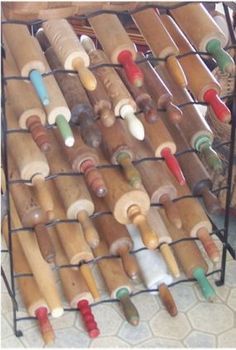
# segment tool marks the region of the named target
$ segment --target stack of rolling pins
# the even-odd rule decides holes
[[[208,213],[218,213],[221,207],[212,191],[212,180],[196,153],[188,153],[179,157],[181,170],[175,158],[175,153],[191,147],[205,156],[210,167],[217,171],[221,170],[221,162],[212,147],[213,134],[204,119],[192,104],[193,100],[186,89],[186,84],[196,99],[209,103],[218,118],[225,122],[230,121],[230,112],[219,98],[220,87],[198,55],[189,55],[179,59],[177,55],[195,51],[183,34],[182,28],[198,50],[207,50],[223,70],[231,74],[234,70],[232,61],[223,50],[224,39],[219,28],[209,18],[200,4],[184,6],[184,13],[177,9],[171,11],[179,26],[168,15],[161,15],[153,9],[137,12],[132,17],[154,54],[163,63],[155,68],[139,53],[116,15],[107,13],[89,17],[89,22],[104,50],[97,49],[90,37],[82,36],[79,41],[66,19],[51,19],[43,23],[35,38],[31,37],[26,27],[9,24],[4,26],[4,40],[6,56],[4,74],[28,77],[28,84],[19,80],[8,80],[5,91],[7,98],[6,109],[7,127],[28,129],[29,133],[11,133],[7,138],[11,229],[26,228],[12,236],[4,217],[2,232],[13,254],[14,272],[24,275],[18,279],[21,296],[29,315],[37,318],[45,344],[52,343],[55,336],[47,314],[58,317],[64,313],[51,268],[58,266],[64,295],[70,307],[79,310],[89,337],[97,337],[100,332],[89,305],[101,299],[101,288],[89,264],[96,261],[110,296],[120,301],[126,320],[136,327],[139,322],[138,306],[130,299],[135,283],[142,282],[151,292],[158,293],[169,314],[174,317],[178,310],[169,287],[183,270],[187,278],[194,278],[199,285],[205,298],[211,301],[216,295],[206,276],[208,266],[199,248],[202,244],[213,264],[219,262],[219,251],[211,236],[212,226],[199,200],[188,195],[202,196]],[[194,23],[201,23],[201,30],[196,34],[185,20],[194,12]],[[69,73],[56,72],[55,76],[41,77],[47,70],[65,68]],[[43,129],[47,121],[59,128]],[[19,26],[21,40],[17,42],[15,36]],[[90,71],[89,64],[102,65]],[[187,237],[200,238],[198,243]],[[179,110],[178,104],[189,104]],[[121,65],[116,70],[110,63]],[[134,115],[140,108],[140,116]],[[25,278],[26,273],[33,276]]]

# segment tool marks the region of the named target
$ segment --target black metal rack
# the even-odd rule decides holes
[[[11,235],[24,230],[32,230],[32,228],[22,228],[12,229],[11,224],[11,211],[9,205],[9,186],[13,183],[27,183],[27,180],[16,180],[8,181],[7,146],[7,136],[9,133],[22,132],[28,132],[28,130],[16,129],[9,130],[7,124],[7,119],[5,113],[5,101],[4,86],[9,79],[29,79],[25,77],[4,77],[4,49],[2,45],[2,133],[3,137],[2,153],[3,165],[6,176],[6,190],[9,239],[9,245],[8,249],[2,250],[2,254],[9,254],[10,258],[10,283],[8,280],[2,267],[1,274],[12,301],[13,311],[13,326],[14,332],[17,337],[23,336],[22,331],[18,329],[18,322],[26,320],[37,319],[33,317],[25,317],[17,318],[18,307],[16,298],[15,283],[15,278],[29,277],[33,274],[14,274],[13,258],[12,253],[12,239]],[[222,257],[219,269],[211,271],[207,276],[215,274],[220,277],[215,281],[217,286],[223,285],[225,280],[226,260],[227,251],[229,251],[235,260],[236,257],[235,252],[228,242],[229,220],[231,193],[231,188],[233,168],[234,147],[235,141],[236,115],[236,95],[233,95],[232,122],[229,159],[228,172],[228,177],[227,186],[213,190],[216,192],[227,190],[225,212],[224,227],[219,229],[212,221],[213,228],[212,235],[216,234],[222,243]],[[131,11],[115,11],[107,10],[95,11],[87,15],[82,15],[74,16],[73,19],[84,19],[104,13],[121,14],[131,14],[135,12],[143,10],[150,7],[155,8],[155,5],[146,5]],[[229,14],[228,6],[225,3],[223,4],[232,44],[230,48],[236,48],[236,42]],[[43,21],[38,20],[31,22],[11,20],[2,21],[2,25],[8,25],[15,23],[30,26],[31,33],[34,33],[34,27],[40,25]],[[59,269],[62,268],[77,267],[83,264],[91,264],[95,263],[100,259],[110,259],[118,257],[110,255],[96,258],[88,262],[82,262],[76,265],[70,264],[56,267]],[[84,176],[80,173],[60,173],[51,175],[45,179],[49,181],[57,176]],[[76,220],[57,220],[47,224],[48,227],[59,224],[62,222],[76,222]],[[132,297],[138,294],[154,291],[158,291],[158,289],[143,289],[131,294]],[[105,299],[91,305],[93,307],[101,303],[106,303],[119,302],[115,299]],[[183,282],[194,281],[194,279],[181,279],[171,284],[170,287]],[[185,238],[177,241],[173,241],[170,245],[178,244],[179,242],[187,240],[200,240],[197,238]],[[111,212],[95,212],[91,218],[101,215],[111,215]],[[162,160],[162,158],[153,157],[151,158],[144,158],[138,161],[139,162],[150,160]],[[179,157],[186,152],[197,152],[191,148],[182,152],[177,153],[176,156]],[[64,312],[78,311],[77,309],[69,308],[65,308]],[[116,165],[102,165],[97,168],[108,167],[116,167]],[[59,70],[54,70],[49,73],[42,75],[55,74]],[[204,102],[192,102],[195,104],[207,105]],[[187,196],[175,198],[175,202],[184,198]],[[142,248],[131,253],[136,254],[141,250],[148,248]],[[145,58],[151,61],[160,61],[160,59],[156,59]],[[121,65],[107,64],[107,66],[117,67]],[[174,7],[184,6],[187,3],[181,3]],[[98,65],[89,68],[96,69],[102,65]],[[151,206],[162,206],[157,203]],[[62,70],[66,74],[71,71]],[[164,6],[157,7],[166,10]],[[199,197],[191,195],[186,197]],[[179,105],[181,109],[185,105]],[[208,55],[205,51],[203,55]],[[201,54],[202,52],[195,52]],[[219,147],[225,143],[222,143]]]

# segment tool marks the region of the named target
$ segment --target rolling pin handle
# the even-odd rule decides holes
[[[99,237],[98,233],[93,224],[86,210],[82,210],[77,214],[77,218],[81,225],[84,233],[85,238],[89,246],[93,249],[98,245],[100,240]]]
[[[172,251],[170,246],[166,243],[162,243],[160,246],[160,251],[170,271],[172,275],[176,278],[180,277],[180,273],[179,268],[174,255]]]
[[[180,185],[184,185],[186,182],[184,175],[178,162],[176,158],[171,152],[170,148],[166,147],[164,148],[163,148],[161,152],[161,156],[165,159],[166,164],[171,172],[175,177],[179,183]]]
[[[45,153],[49,151],[51,146],[50,143],[47,133],[46,128],[43,126],[41,121],[39,117],[35,115],[33,115],[28,118],[26,122],[26,126],[30,132],[33,139],[39,148],[43,153]]]
[[[80,271],[83,276],[84,280],[85,280],[89,290],[93,297],[95,301],[98,301],[100,298],[100,294],[97,288],[97,286],[91,270],[89,265],[85,264],[84,264],[80,266]]]
[[[203,268],[198,267],[192,272],[193,276],[197,281],[205,298],[209,301],[213,301],[216,295],[214,290],[210,283],[205,275]]]
[[[229,123],[231,119],[231,113],[227,106],[226,106],[224,102],[223,103],[217,93],[217,91],[213,89],[210,89],[206,91],[203,97],[203,100],[210,105],[218,120],[225,123]]]
[[[166,65],[167,69],[175,82],[176,82],[176,84],[182,88],[186,88],[187,84],[187,80],[184,72],[176,56],[171,55],[167,58],[166,63]]]
[[[48,93],[41,74],[39,71],[34,69],[29,73],[29,77],[32,84],[42,104],[45,106],[49,105],[49,98]]]
[[[63,115],[58,115],[56,118],[56,124],[64,141],[64,142],[67,147],[71,147],[73,146],[75,141],[74,138],[73,133],[70,126],[68,122]]]
[[[84,143],[91,147],[96,148],[98,148],[100,145],[102,140],[102,136],[100,131],[97,126],[95,122],[91,122],[89,123],[80,123],[80,133]]]
[[[91,338],[96,338],[100,333],[91,308],[87,300],[83,299],[77,303],[77,307],[80,312],[84,323],[90,337]]]
[[[141,176],[139,172],[132,163],[130,155],[127,153],[122,151],[117,155],[116,160],[122,167],[124,172],[125,177],[131,186],[135,188],[139,188],[142,183],[142,181]]]
[[[135,306],[130,299],[128,289],[124,288],[122,288],[117,292],[116,296],[119,300],[122,306],[124,313],[126,319],[131,325],[136,326],[139,324],[139,314]]]
[[[136,280],[139,276],[139,268],[134,255],[129,254],[129,247],[124,245],[118,248],[117,253],[121,258],[124,270],[129,277],[130,278],[133,280]]]
[[[200,152],[203,156],[208,165],[212,170],[218,174],[221,174],[223,171],[223,165],[221,160],[216,152],[214,151],[209,142],[205,141],[207,142],[201,142],[203,143],[199,146],[199,150]]]
[[[123,105],[120,110],[120,114],[123,119],[127,121],[129,131],[135,138],[141,141],[144,139],[145,135],[144,127],[140,120],[135,116],[133,107],[132,107],[129,105]]]
[[[202,195],[205,206],[209,214],[219,214],[222,210],[220,203],[218,199],[210,190],[206,185],[204,188],[203,187],[200,194]]]
[[[84,173],[85,180],[89,188],[95,193],[97,197],[104,197],[107,193],[108,190],[101,173],[99,171],[96,167],[93,161],[94,160],[88,159],[83,162],[80,166],[80,170]]]
[[[97,86],[97,82],[95,77],[93,73],[86,67],[85,66],[83,61],[81,58],[77,58],[73,60],[72,64],[74,69],[77,71],[82,84],[86,90],[90,91],[94,91],[95,90]]]
[[[144,112],[144,116],[147,123],[152,124],[156,122],[158,120],[159,116],[158,116],[156,108],[151,105],[150,105],[143,108]]]
[[[129,82],[133,85],[137,87],[141,87],[143,84],[143,78],[144,80],[143,74],[141,70],[133,60],[131,52],[127,50],[123,50],[119,55],[117,59],[120,64],[123,65],[127,77]]]
[[[171,102],[169,102],[166,106],[166,110],[167,116],[170,122],[174,124],[175,125],[180,123],[182,119],[183,115],[182,111],[174,104]]]
[[[55,335],[51,324],[48,318],[48,311],[46,307],[40,307],[35,311],[35,315],[39,323],[39,325],[40,331],[44,341],[45,345],[53,344],[55,339]]]
[[[222,48],[220,40],[216,39],[212,39],[207,43],[206,47],[206,51],[216,60],[217,64],[223,73],[227,73],[231,75],[234,74],[235,70],[235,64],[233,58]]]
[[[113,112],[110,108],[106,107],[103,107],[99,114],[101,119],[102,124],[106,127],[110,127],[115,123],[116,119],[116,118]]]
[[[217,263],[219,260],[220,256],[219,251],[213,239],[212,238],[209,234],[208,230],[204,227],[201,227],[197,232],[197,236],[200,240],[203,245],[205,250],[206,250],[207,254],[213,263]]]
[[[172,317],[176,316],[178,312],[177,307],[175,303],[174,299],[167,285],[163,283],[162,282],[159,286],[159,296],[161,300],[168,312]]]
[[[47,263],[51,263],[54,261],[55,255],[55,250],[51,241],[50,237],[44,224],[39,224],[35,225],[34,229],[39,248],[42,255],[42,256]]]
[[[93,41],[89,36],[85,35],[81,35],[80,40],[81,43],[86,52],[89,54],[97,49],[96,48],[96,47]]]
[[[163,206],[168,219],[169,219],[170,222],[174,224],[176,228],[180,229],[182,226],[182,222],[177,208],[175,204],[170,198],[168,194],[164,194],[160,197],[159,201]]]
[[[48,188],[44,178],[43,175],[39,174],[35,174],[32,178],[32,184],[35,188],[36,196],[42,209],[47,213],[48,219],[49,220],[53,220],[54,218],[54,205],[53,201],[51,197],[51,194]]]

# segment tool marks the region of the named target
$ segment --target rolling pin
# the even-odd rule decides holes
[[[103,14],[96,16],[88,18],[89,23],[93,29],[106,54],[110,60],[114,64],[121,64],[125,71],[128,79],[130,83],[138,87],[142,86],[143,80],[143,76],[142,72],[139,67],[135,64],[134,60],[136,59],[136,50],[135,46],[129,37],[117,16],[112,14]]]
[[[195,278],[202,292],[206,299],[210,301],[214,299],[215,295],[215,292],[205,275],[208,271],[208,267],[197,245],[194,241],[185,241],[181,242],[178,242],[172,245],[175,254],[184,272],[188,278]],[[160,213],[165,224],[174,242],[189,237],[184,229],[178,229],[168,221],[165,214],[161,208]]]
[[[122,177],[118,169],[111,168],[101,169],[102,172],[108,187],[108,192],[104,200],[109,209],[111,210],[115,219],[121,224],[125,224],[132,223],[137,226],[142,237],[144,245],[150,249],[154,249],[157,247],[158,241],[157,237],[155,233],[151,228],[147,220],[147,213],[150,207],[150,200],[148,195],[144,188],[135,189],[130,186]],[[108,164],[101,156],[101,160],[105,163],[102,164]]]
[[[47,21],[42,24],[43,29],[58,57],[65,70],[76,70],[83,85],[87,90],[95,90],[97,84],[96,79],[94,75],[88,68],[90,61],[89,57],[83,47],[80,43],[77,36],[69,23],[66,19],[52,19]]]
[[[18,277],[17,282],[22,300],[28,312],[29,316],[36,317],[41,334],[44,341],[45,345],[51,344],[54,342],[55,336],[53,329],[48,318],[49,308],[45,299],[39,289],[35,280],[34,276],[28,277],[29,276],[23,277],[23,276],[19,278]],[[14,266],[14,272],[17,274],[33,274],[22,249],[18,238],[18,234],[12,234],[12,251]],[[6,241],[8,244],[8,233],[7,216],[4,216],[2,224],[2,231]],[[16,219],[11,213],[12,224],[12,228],[17,228],[15,225]]]
[[[161,256],[161,254],[155,251],[143,250],[136,253],[136,257],[140,268],[143,280],[145,284],[148,289],[159,289],[159,295],[164,305],[171,316],[176,316],[178,312],[175,302],[171,293],[167,286],[173,282],[172,276],[168,274],[167,266]],[[134,244],[134,249],[136,250],[144,248],[143,244],[139,236],[136,228],[132,225],[127,225],[127,228],[133,240]],[[158,292],[153,290],[152,294],[156,294]]]
[[[80,271],[89,289],[95,300],[99,300],[100,296],[89,264],[85,264],[79,265],[82,262],[91,260],[94,258],[93,254],[84,237],[83,232],[79,223],[65,222],[61,222],[56,226],[58,237],[65,252],[68,260],[70,264],[76,265],[78,264],[79,271]],[[50,190],[52,197],[57,204],[55,207],[55,215],[56,219],[64,221],[66,218],[66,214],[62,202],[60,198],[55,184],[50,180]]]
[[[181,227],[182,224],[180,216],[178,212],[176,204],[172,201],[177,197],[177,190],[173,184],[165,166],[162,162],[158,161],[153,161],[145,160],[137,163],[136,167],[137,167],[141,175],[144,186],[148,193],[150,197],[151,203],[158,203],[162,204],[164,208],[169,220],[177,227]],[[136,160],[140,160],[144,158],[149,158],[153,153],[146,143],[145,144],[138,142],[133,142],[133,148],[136,153]]]
[[[223,122],[229,122],[231,118],[231,112],[227,107],[224,102],[222,102],[219,96],[221,89],[220,85],[208,69],[201,59],[199,55],[188,55],[180,58],[180,63],[185,72],[188,81],[188,85],[189,89],[197,100],[205,102],[209,104],[218,119]],[[191,52],[195,52],[194,49],[171,17],[166,15],[162,15],[161,17],[164,24],[167,29],[175,41],[179,48],[181,54],[183,54]]]
[[[138,171],[132,162],[135,158],[131,147],[129,147],[128,142],[130,140],[128,132],[126,130],[124,125],[121,120],[117,119],[114,125],[109,128],[104,127],[99,121],[98,124],[102,134],[102,149],[107,159],[113,164],[119,164],[122,168],[122,170],[126,179],[131,186],[135,188],[138,188],[142,182],[141,177]]]
[[[114,68],[104,66],[106,67],[97,68],[96,72],[98,76],[101,80],[110,99],[112,103],[115,116],[120,116],[127,122],[128,128],[131,134],[136,138],[140,140],[144,140],[144,129],[142,124],[135,114],[137,107],[135,102]],[[90,38],[86,36],[81,36],[81,42],[86,51],[89,55],[93,65],[102,64],[110,64],[109,60],[105,54],[102,50],[97,50],[93,42]]]
[[[174,95],[174,101],[179,104],[192,103],[189,105],[185,105],[183,108],[183,115],[184,115],[178,128],[173,128],[167,120],[164,120],[164,122],[168,123],[168,127],[172,130],[181,130],[186,138],[187,142],[204,157],[209,167],[214,171],[219,173],[223,171],[223,167],[222,162],[217,153],[213,150],[212,146],[214,139],[213,133],[208,124],[205,120],[196,106],[192,104],[193,100],[191,96],[187,90],[180,90],[170,77],[167,71],[158,67],[155,68],[163,78],[170,89]],[[179,138],[177,136],[176,138],[172,135],[177,143]]]
[[[235,66],[233,58],[223,49],[227,44],[227,37],[217,24],[204,6],[200,2],[195,4],[188,4],[181,9],[177,8],[170,11],[176,21],[181,28],[185,33],[196,48],[200,51],[207,51],[216,61],[223,73],[227,73],[232,74],[235,72]],[[193,30],[193,28],[198,28],[198,30]]]
[[[71,116],[70,123],[80,126],[80,133],[82,138],[85,143],[92,147],[98,147],[101,142],[101,135],[99,130],[96,126],[95,119],[95,114],[83,87],[77,75],[73,75],[65,74],[57,72],[55,75],[55,78],[62,92],[71,112]],[[36,36],[44,52],[51,69],[56,69],[60,70],[64,68],[63,67],[60,62],[54,50],[48,40],[43,30],[40,29],[37,33]]]
[[[133,242],[125,226],[120,224],[115,220],[111,214],[104,215],[99,215],[94,218],[93,221],[101,237],[108,245],[110,254],[120,256],[122,262],[123,268],[127,275],[133,280],[138,279],[139,275],[139,271],[135,257],[135,256],[130,254],[133,248]],[[93,197],[93,199],[95,206],[95,212],[110,212],[107,206],[103,200]]]
[[[179,123],[182,119],[182,113],[180,109],[173,103],[173,95],[167,87],[164,82],[151,65],[149,61],[140,63],[144,76],[144,85],[149,93],[152,97],[156,104],[158,109],[164,109],[166,113],[169,120],[175,124]],[[144,54],[140,52],[138,54],[138,59],[141,60],[145,58]]]
[[[148,8],[136,13],[132,15],[132,18],[150,48],[156,57],[163,60],[164,58],[164,63],[169,72],[180,88],[185,88],[187,85],[187,81],[183,70],[176,56],[180,53],[178,48],[176,44],[166,29],[161,20],[158,9]]]
[[[54,204],[51,198],[47,188],[47,184],[45,181],[45,177],[49,175],[49,167],[45,155],[41,152],[33,141],[29,134],[25,133],[13,133],[8,135],[8,145],[9,149],[12,153],[12,156],[16,164],[20,174],[20,179],[32,181],[26,184],[33,185],[36,193],[36,196],[41,208],[45,211],[50,219],[53,217]],[[11,130],[17,128],[17,122],[12,109],[9,103],[6,103],[6,114],[8,118],[8,125]]]
[[[37,203],[33,194],[29,187],[24,184],[20,183],[11,184],[11,193],[15,203],[16,208],[22,223],[23,227],[32,227],[34,230],[41,254],[45,261],[49,263],[53,262],[55,257],[55,251],[45,226],[48,220],[46,212],[41,209]],[[9,176],[10,180],[15,180],[20,178],[19,173],[12,157],[10,157],[9,166]]]
[[[72,308],[76,308],[80,311],[82,319],[90,337],[93,338],[97,337],[100,333],[93,315],[92,310],[89,304],[93,302],[93,298],[91,294],[88,290],[87,286],[80,271],[76,271],[70,268],[59,268],[59,273],[62,284],[63,291],[67,301]],[[49,230],[52,241],[56,251],[56,263],[57,267],[70,264],[69,263],[62,246],[57,236],[57,230],[52,226]]]
[[[21,76],[29,78],[35,90],[38,97],[44,106],[48,105],[50,101],[49,95],[43,79],[42,74],[46,72],[46,67],[42,59],[41,53],[39,49],[36,44],[37,40],[31,35],[26,25],[18,24],[14,24],[12,23],[3,25],[3,33],[6,39],[7,44],[16,62],[19,71]],[[5,19],[3,13],[2,14],[2,19]]]
[[[120,261],[116,259],[102,259],[98,261],[98,265],[105,282],[110,294],[110,298],[117,298],[120,302],[123,309],[124,315],[127,321],[134,326],[137,326],[139,322],[139,315],[137,310],[135,306],[131,301],[129,296],[132,290],[127,276],[125,274]],[[107,245],[104,241],[100,241],[99,245],[94,249],[94,253],[96,257],[105,256],[109,255],[109,250]]]
[[[74,138],[76,143],[71,148],[63,147],[60,136],[56,130],[54,130],[54,135],[56,136],[57,140],[61,145],[65,154],[71,165],[73,170],[76,172],[82,172],[84,175],[84,179],[88,188],[99,197],[104,197],[107,192],[107,187],[102,176],[101,172],[96,167],[100,162],[98,155],[95,150],[95,149],[85,145],[82,139],[78,133],[73,129]]]
[[[38,99],[32,86],[24,81],[22,80],[8,80],[6,86],[7,93],[6,94],[11,104],[18,122],[18,126],[23,129],[28,129],[33,139],[42,152],[46,152],[50,146],[46,130],[44,126],[46,123],[46,115]],[[4,72],[5,76],[21,76],[15,62],[7,46],[6,42],[4,42],[4,46],[6,54],[6,59],[4,62]]]
[[[94,227],[89,217],[94,211],[94,205],[84,181],[81,176],[57,176],[54,180],[60,197],[62,200],[66,213],[67,218],[70,219],[78,220],[82,227],[84,234],[86,240],[91,247],[95,247],[98,243],[99,239],[97,232]],[[47,157],[50,168],[51,174],[64,173],[71,173],[71,169],[68,162],[64,157],[61,149],[51,129],[49,133],[49,138],[52,146],[50,150],[47,154]]]

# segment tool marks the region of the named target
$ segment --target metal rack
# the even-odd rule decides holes
[[[11,224],[11,212],[9,204],[9,188],[12,183],[26,183],[31,181],[23,180],[8,180],[7,143],[7,137],[9,133],[22,132],[28,132],[28,130],[16,129],[9,130],[7,124],[7,119],[5,113],[5,101],[6,97],[4,93],[4,86],[9,79],[29,79],[22,77],[4,77],[4,48],[2,47],[2,114],[2,126],[3,142],[2,153],[3,165],[6,176],[6,194],[9,237],[9,248],[1,251],[4,254],[9,254],[10,260],[10,283],[8,280],[2,267],[1,274],[6,285],[7,289],[12,301],[13,313],[13,326],[14,332],[17,337],[23,336],[22,331],[18,327],[18,322],[26,320],[37,319],[33,317],[25,317],[17,318],[18,307],[16,298],[15,283],[15,279],[28,276],[30,278],[31,274],[14,274],[13,258],[12,253],[12,239],[11,235],[24,230],[24,227],[12,229]],[[229,162],[228,169],[228,179],[226,187],[216,189],[212,192],[217,192],[227,190],[224,224],[223,228],[218,228],[213,221],[213,231],[211,234],[216,234],[222,243],[222,256],[219,269],[211,271],[207,276],[215,274],[220,277],[214,282],[218,286],[223,285],[225,280],[226,260],[227,251],[229,251],[235,260],[236,256],[234,250],[228,243],[229,219],[231,192],[230,190],[232,181],[236,121],[236,95],[233,96],[232,121],[230,148]],[[138,9],[127,11],[113,11],[107,10],[95,11],[87,15],[73,16],[73,20],[84,19],[104,13],[121,14],[129,14],[146,9],[151,7],[155,8],[155,5],[146,5]],[[9,25],[15,23],[29,26],[33,35],[34,27],[40,25],[43,21],[28,22],[24,21],[9,20],[1,23],[4,25]],[[236,43],[227,5],[223,3],[226,18],[228,25],[232,43],[232,47],[236,48]],[[59,269],[62,268],[77,267],[83,264],[92,264],[101,259],[112,259],[118,257],[110,255],[96,258],[88,262],[82,262],[76,265],[70,264],[56,267]],[[57,176],[83,176],[82,173],[61,173],[50,175],[45,179],[49,181]],[[91,304],[92,308],[101,303],[107,303],[118,302],[118,299],[107,299]],[[76,222],[76,220],[57,220],[47,224],[47,228],[61,223],[59,222]],[[143,289],[131,294],[132,297],[138,294],[154,291],[158,291],[158,289]],[[151,157],[153,158],[144,158],[138,161],[134,161],[135,164],[149,160],[158,161],[164,158]],[[181,279],[171,284],[170,287],[183,282],[194,281],[194,279]],[[96,212],[90,217],[93,218],[99,215],[111,215],[111,212]],[[177,241],[173,241],[170,246],[186,240],[200,240],[197,238],[185,238]],[[186,152],[197,152],[192,149],[188,149],[183,152],[178,152],[175,156],[179,157]],[[117,165],[102,165],[97,168],[112,167],[120,167]],[[78,311],[77,309],[69,308],[65,308],[64,312]],[[156,62],[161,60],[157,59],[146,58],[147,60]],[[54,70],[49,73],[43,75],[55,74],[58,70]],[[106,66],[119,67],[121,65],[110,64]],[[131,253],[136,254],[141,250],[148,248],[142,248]],[[193,102],[193,104],[199,104],[206,105],[204,102]],[[67,73],[73,71],[59,70],[67,75]],[[177,198],[173,201],[181,200],[187,196]],[[185,6],[184,2],[174,7]],[[162,205],[157,203],[151,205],[157,207]],[[102,65],[97,65],[90,68],[95,69]],[[179,109],[185,105],[178,105]],[[200,197],[191,195],[186,197]],[[27,230],[32,230],[32,228],[27,228]],[[225,143],[222,143],[219,147]]]

